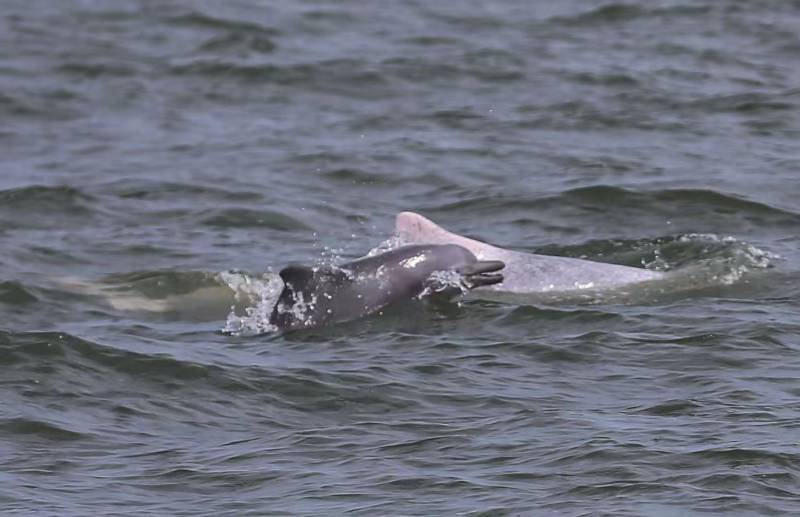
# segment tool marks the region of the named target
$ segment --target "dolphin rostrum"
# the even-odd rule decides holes
[[[635,283],[658,280],[664,278],[664,273],[633,267],[596,262],[574,258],[540,255],[509,250],[498,247],[449,232],[428,219],[413,212],[402,212],[396,216],[395,227],[395,237],[404,244],[457,244],[472,252],[479,261],[492,260],[502,261],[505,265],[503,272],[504,282],[491,285],[487,289],[518,294],[612,289]]]
[[[497,272],[505,266],[500,260],[478,260],[474,254],[464,247],[452,244],[425,244],[403,246],[378,255],[370,256],[337,266],[308,267],[296,265],[288,266],[279,272],[284,286],[270,317],[269,323],[283,330],[318,327],[323,325],[353,320],[379,311],[396,303],[420,298],[429,293],[449,297],[468,289],[495,284],[503,281],[503,276]],[[437,276],[436,272],[454,272],[460,282],[453,284],[448,279]]]

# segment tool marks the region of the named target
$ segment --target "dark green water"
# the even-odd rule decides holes
[[[499,2],[199,1],[2,0],[0,15],[0,513],[29,515],[785,515],[800,512],[800,7],[798,1]],[[312,332],[262,335],[264,299],[275,295],[274,273],[289,261],[328,261],[360,256],[388,236],[397,211],[416,210],[456,232],[515,249],[676,271],[692,268],[702,272],[695,284],[632,299],[555,303],[470,301],[411,314],[390,314]]]

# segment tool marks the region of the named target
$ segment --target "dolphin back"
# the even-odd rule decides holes
[[[402,242],[418,244],[456,244],[469,250],[480,260],[497,260],[505,263],[503,282],[484,288],[518,294],[609,289],[640,282],[657,280],[663,278],[663,273],[633,267],[603,263],[573,258],[541,255],[505,249],[449,232],[432,221],[414,212],[402,212],[396,216],[395,227],[395,234]]]

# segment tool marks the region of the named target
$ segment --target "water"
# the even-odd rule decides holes
[[[3,513],[50,515],[333,515],[685,515],[689,514],[784,515],[799,511],[800,223],[800,66],[800,3],[794,1],[514,2],[190,2],[4,0],[0,14],[0,503]],[[397,313],[304,333],[260,335],[265,299],[275,294],[274,272],[290,261],[321,262],[359,257],[388,237],[395,212],[416,210],[453,231],[515,249],[676,271],[694,267],[706,273],[696,285],[628,300],[591,299],[576,303],[474,300],[409,314]]]

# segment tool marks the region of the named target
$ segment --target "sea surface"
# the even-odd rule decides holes
[[[787,515],[800,513],[800,6],[798,0],[502,1],[333,1],[1,0],[0,5],[0,515],[357,515],[580,516]],[[694,271],[690,282],[626,298],[466,300],[301,332],[275,333],[266,320],[281,285],[276,273],[288,263],[336,263],[364,255],[391,236],[395,213],[413,209],[456,233],[522,251],[583,258],[676,273]]]

